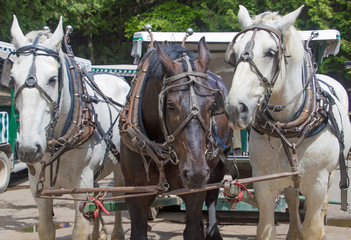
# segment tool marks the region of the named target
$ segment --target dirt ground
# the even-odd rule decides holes
[[[38,239],[37,233],[33,232],[38,222],[38,213],[33,199],[29,189],[29,184],[26,175],[26,171],[12,176],[11,182],[8,190],[0,195],[0,239],[16,239],[27,240]],[[161,210],[156,220],[148,222],[152,229],[148,234],[148,239],[158,239],[163,240],[170,239],[174,240],[178,239],[182,239],[182,234],[184,227],[184,220],[185,214],[181,211],[169,211]],[[336,240],[350,239],[351,231],[351,213],[343,213],[340,209],[339,205],[331,205],[328,214],[326,230],[327,239]],[[56,239],[61,240],[67,240],[71,239],[73,216],[73,206],[72,202],[66,201],[54,201],[55,206],[54,211],[55,215],[54,220],[57,226]],[[228,218],[228,213],[226,213],[226,221],[222,220],[220,224],[220,230],[224,239],[234,239],[247,240],[255,239],[256,223],[238,223],[237,217],[231,222]],[[129,239],[130,235],[130,222],[128,212],[123,210],[123,222],[126,238]],[[288,226],[286,223],[277,223],[277,239],[285,239]],[[111,234],[113,226],[113,216],[103,215],[107,225],[108,234]],[[101,183],[102,186],[112,184],[112,176],[110,176]],[[234,215],[240,213],[230,213]]]

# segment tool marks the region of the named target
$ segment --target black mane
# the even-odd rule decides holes
[[[193,63],[192,62],[197,59],[193,52],[181,46],[175,45],[172,45],[168,46],[162,46],[162,48],[170,58],[172,60],[174,60],[183,57],[183,53],[185,53],[189,56],[192,67],[194,69]],[[149,64],[148,71],[149,77],[156,79],[161,79],[164,75],[164,71],[162,66],[159,60],[158,61],[157,53],[155,50],[150,57],[149,60]],[[185,62],[183,62],[183,69],[187,70],[187,67]]]

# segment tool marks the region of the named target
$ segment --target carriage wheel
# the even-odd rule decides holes
[[[10,177],[10,164],[8,158],[4,152],[0,152],[0,193],[4,192],[7,188],[9,183]]]
[[[154,220],[156,219],[159,212],[159,207],[152,207],[150,208],[149,209],[148,220]]]

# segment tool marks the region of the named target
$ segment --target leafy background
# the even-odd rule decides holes
[[[82,57],[90,59],[94,64],[131,64],[133,60],[130,54],[132,43],[132,36],[134,32],[143,30],[146,23],[153,25],[153,31],[185,31],[189,26],[196,31],[240,31],[236,16],[239,8],[239,3],[247,8],[252,16],[268,10],[277,11],[282,15],[289,13],[303,4],[306,6],[295,25],[299,30],[338,29],[341,34],[341,47],[338,55],[326,58],[318,71],[327,74],[341,81],[345,87],[351,88],[351,70],[345,70],[345,61],[351,61],[351,1],[347,0],[242,0],[185,0],[181,1],[169,0],[45,0],[1,0],[0,17],[0,41],[10,42],[10,28],[12,21],[12,15],[16,14],[24,33],[35,29],[39,29],[46,25],[55,30],[59,16],[63,16],[65,26],[71,24],[75,29],[71,37],[71,44],[76,55]]]

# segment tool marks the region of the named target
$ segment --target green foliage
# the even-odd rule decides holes
[[[351,88],[351,73],[346,71],[344,68],[345,61],[351,61],[351,35],[350,31],[351,21],[351,2],[348,0],[307,0],[306,5],[308,9],[308,14],[310,17],[308,25],[313,27],[313,29],[336,29],[340,31],[341,38],[340,51],[338,55],[325,59],[320,67],[320,72],[327,74],[341,81],[347,88]]]
[[[236,1],[224,0],[220,0],[218,1],[197,1],[193,3],[194,7],[200,9],[200,14],[198,17],[198,21],[202,31],[210,31],[214,32],[219,31],[236,31],[239,27],[237,20],[236,12],[235,14],[233,10],[237,5]]]
[[[25,34],[31,30],[36,29],[41,29],[43,26],[52,24],[55,17],[57,25],[57,19],[59,18],[59,14],[55,11],[55,7],[51,1],[35,0],[3,0],[1,4],[0,11],[0,40],[8,42],[11,40],[10,29],[14,14],[17,17],[23,32]]]
[[[156,6],[148,11],[144,13],[139,14],[130,18],[126,23],[125,28],[125,36],[129,38],[132,37],[134,32],[139,31],[143,31],[146,24],[151,24],[153,28],[152,31],[174,32],[179,31],[184,31],[190,27],[195,31],[199,30],[194,21],[199,14],[198,10],[184,4],[178,2],[174,0],[172,0]]]

